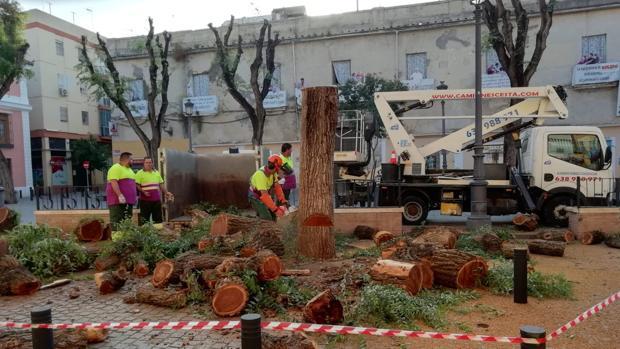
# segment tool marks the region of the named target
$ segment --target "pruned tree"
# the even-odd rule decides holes
[[[506,8],[503,0],[495,0],[495,5],[489,0],[485,0],[482,5],[484,18],[489,31],[489,43],[496,53],[502,67],[508,76],[512,87],[524,87],[529,86],[530,81],[537,69],[546,48],[546,43],[552,24],[552,17],[556,0],[537,0],[540,18],[540,25],[536,37],[534,49],[527,65],[525,52],[531,14],[524,8],[521,0],[511,0],[513,11]],[[511,135],[507,135],[504,139],[504,162],[508,167],[516,166],[517,156],[516,143]],[[521,122],[514,121],[508,128]],[[513,31],[516,23],[516,35]]]
[[[112,152],[111,145],[98,142],[97,138],[91,135],[89,138],[84,139],[72,140],[70,145],[72,165],[73,169],[80,171],[81,168],[84,161],[89,161],[89,169],[85,170],[88,177],[94,170],[105,171],[110,165],[110,159]]]
[[[28,68],[29,63],[26,58],[26,54],[29,48],[29,44],[24,39],[22,35],[23,31],[23,17],[19,5],[16,1],[8,0],[0,0],[0,99],[2,99],[9,91],[13,83],[23,77],[28,76],[31,72]],[[12,203],[17,203],[12,175],[6,158],[0,149],[0,184],[5,188],[5,201]]]
[[[154,163],[157,164],[157,151],[161,143],[162,126],[168,106],[168,91],[170,74],[168,58],[171,39],[171,34],[165,31],[161,34],[163,42],[159,35],[154,34],[153,20],[149,17],[149,32],[145,39],[145,46],[149,60],[149,84],[144,84],[148,92],[147,99],[148,111],[146,116],[150,129],[151,137],[148,136],[136,119],[130,106],[128,98],[128,79],[121,76],[116,66],[104,39],[97,33],[97,44],[93,44],[97,54],[103,61],[104,67],[96,66],[88,53],[88,46],[92,44],[82,35],[81,53],[78,76],[81,82],[94,89],[96,97],[108,97],[125,116],[127,121],[142,143],[148,156],[154,159]]]
[[[234,16],[232,16],[222,41],[218,30],[209,22],[209,26],[215,37],[217,52],[217,63],[222,71],[223,79],[231,95],[247,113],[253,127],[252,143],[255,148],[262,146],[266,114],[263,102],[269,92],[275,65],[274,61],[276,48],[280,41],[278,32],[272,38],[272,25],[265,19],[260,29],[258,39],[254,41],[255,57],[250,66],[250,86],[254,100],[250,100],[243,95],[235,78],[240,60],[243,53],[243,41],[240,34],[235,45],[229,41],[234,26]],[[264,62],[263,57],[263,48],[265,52],[265,66],[266,70],[262,79],[262,87],[259,81],[259,75]]]

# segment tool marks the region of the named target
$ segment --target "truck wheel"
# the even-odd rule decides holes
[[[407,196],[403,201],[403,224],[412,225],[418,225],[425,221],[428,215],[429,209],[427,202],[423,199],[419,197],[415,196]]]
[[[573,199],[568,196],[562,195],[552,197],[546,202],[543,207],[543,219],[546,224],[551,226],[564,227],[568,227],[568,217],[565,210],[565,207],[573,205]]]

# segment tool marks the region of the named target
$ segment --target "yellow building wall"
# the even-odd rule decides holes
[[[129,141],[115,140],[113,137],[112,145],[113,161],[117,162],[119,157],[122,152],[128,152],[132,153],[134,159],[140,159],[146,156],[146,153],[142,143],[139,141]],[[160,148],[172,149],[180,151],[189,151],[189,143],[188,139],[174,138],[176,139],[163,139],[161,142]]]

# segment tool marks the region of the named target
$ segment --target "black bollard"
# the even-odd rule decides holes
[[[532,338],[536,339],[541,338],[546,338],[546,332],[544,328],[533,326],[526,326],[528,325],[520,327],[520,334],[522,338]],[[546,343],[535,344],[521,343],[521,349],[546,349]]]
[[[38,329],[32,328],[32,339],[33,349],[53,349],[54,345],[53,334],[53,329]],[[52,313],[50,308],[39,308],[31,311],[31,320],[32,324],[52,324]]]
[[[261,314],[246,314],[241,317],[241,349],[261,349]]]
[[[528,251],[526,247],[522,248],[514,248],[514,274],[513,281],[514,299],[514,303],[522,304],[526,304],[528,296],[527,287],[527,255]]]

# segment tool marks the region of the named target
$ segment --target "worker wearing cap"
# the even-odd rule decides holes
[[[139,203],[140,210],[139,223],[144,224],[152,219],[154,223],[162,223],[162,201],[164,197],[168,200],[172,200],[174,195],[166,190],[163,179],[159,172],[153,167],[153,160],[149,157],[145,157],[142,170],[138,171],[135,176],[138,191],[140,192]]]
[[[277,172],[279,171],[282,165],[282,159],[277,155],[271,155],[268,160],[268,164],[255,172],[250,179],[250,186],[248,194],[250,203],[256,211],[258,217],[268,220],[274,220],[285,215],[287,211],[288,202],[284,196],[282,188],[278,182]],[[274,193],[278,201],[279,207],[273,199],[272,193]]]

